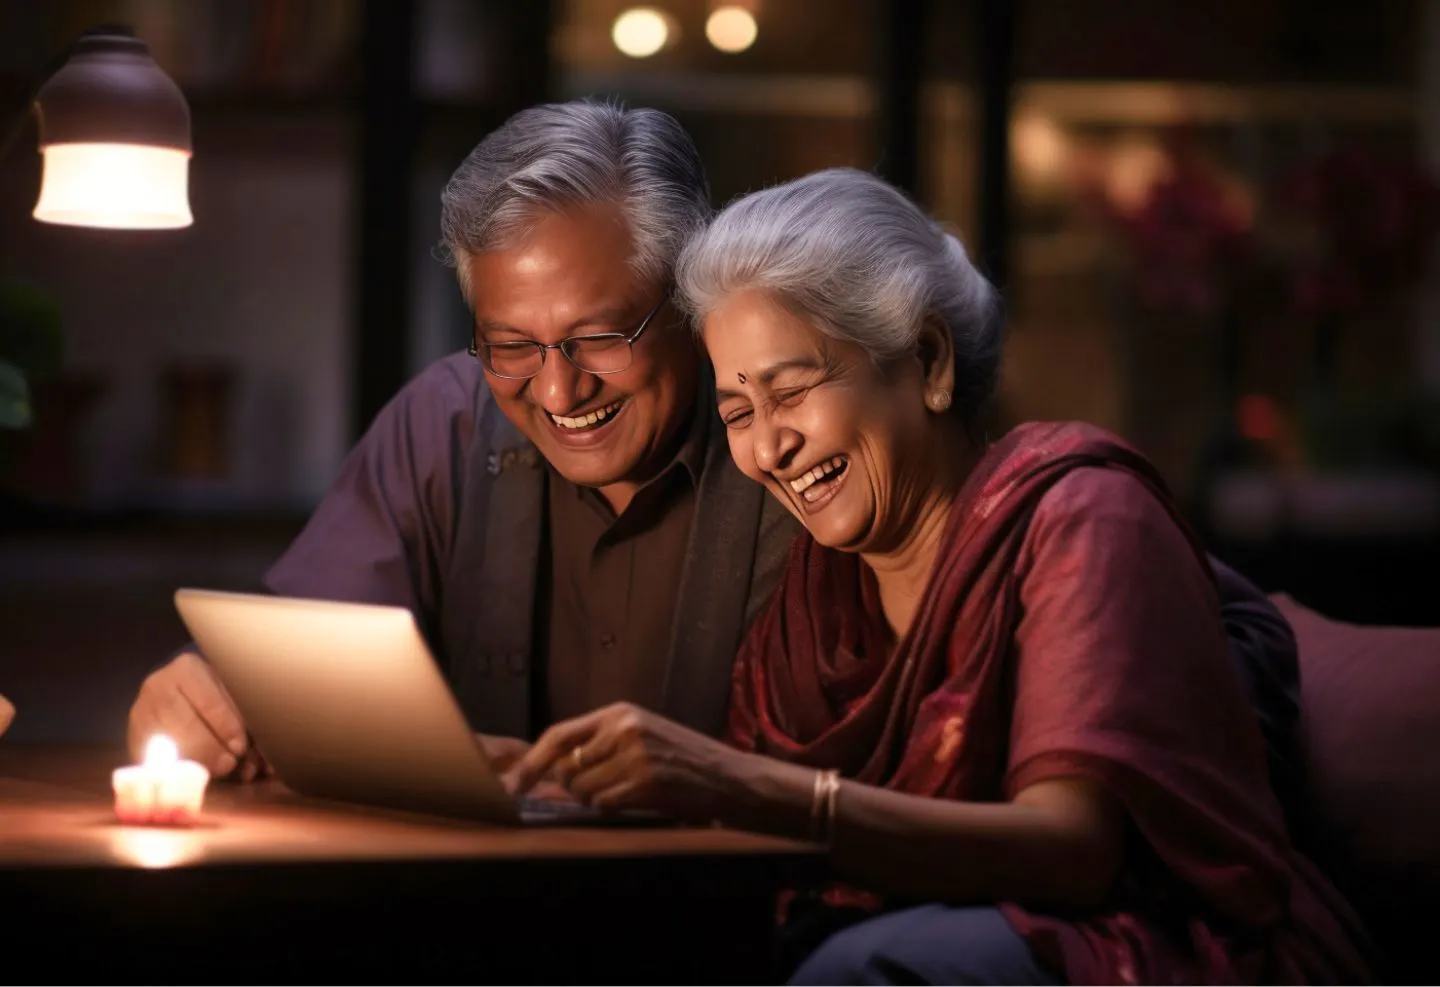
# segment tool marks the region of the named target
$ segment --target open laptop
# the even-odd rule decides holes
[[[182,588],[175,593],[176,608],[198,646],[234,700],[252,736],[285,784],[302,795],[503,824],[659,821],[654,816],[605,815],[581,804],[511,797],[472,731],[431,655],[412,614],[403,608]]]

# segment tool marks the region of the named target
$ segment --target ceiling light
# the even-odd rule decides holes
[[[626,10],[617,17],[612,27],[612,39],[617,49],[631,58],[644,58],[655,54],[665,47],[671,36],[669,20],[661,11],[648,7],[637,7]]]
[[[752,13],[743,7],[727,5],[716,8],[708,17],[705,29],[706,37],[715,48],[725,53],[739,53],[749,48],[756,40],[758,33],[758,25]]]

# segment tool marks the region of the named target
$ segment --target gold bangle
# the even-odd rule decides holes
[[[812,841],[827,846],[834,840],[835,818],[840,783],[839,772],[835,770],[822,770],[816,772],[812,798],[810,834]]]
[[[841,788],[841,779],[838,771],[833,770],[827,773],[828,780],[826,802],[826,832],[825,845],[829,846],[834,843],[837,821],[838,796]]]
[[[810,815],[809,836],[813,842],[821,842],[823,834],[823,825],[822,816],[825,806],[826,772],[817,770],[814,777]]]

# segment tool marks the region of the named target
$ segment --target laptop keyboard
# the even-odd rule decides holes
[[[516,804],[523,820],[530,821],[561,821],[569,819],[580,820],[597,818],[600,814],[595,808],[580,803],[557,800],[551,800],[528,797],[519,797]]]

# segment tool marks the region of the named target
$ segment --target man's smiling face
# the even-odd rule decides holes
[[[468,260],[477,345],[523,341],[554,344],[566,338],[602,333],[633,334],[653,310],[653,317],[635,344],[628,368],[602,376],[580,370],[558,350],[549,350],[537,375],[525,380],[508,379],[487,371],[487,381],[501,409],[564,477],[577,484],[598,488],[642,484],[662,468],[694,406],[700,361],[689,331],[682,325],[663,284],[647,282],[631,266],[633,245],[629,228],[618,206],[588,205],[560,213],[544,213],[513,247],[476,254]]]

